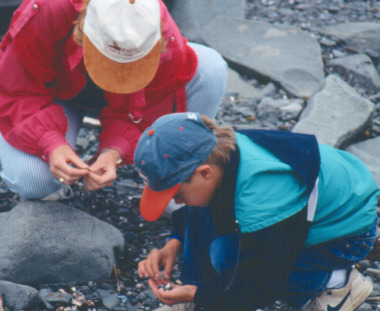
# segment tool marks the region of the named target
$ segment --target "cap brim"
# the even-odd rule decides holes
[[[161,49],[159,39],[157,43],[149,53],[139,60],[128,63],[121,63],[110,59],[102,54],[91,42],[86,35],[84,35],[83,48],[84,61],[86,69],[91,79],[102,89],[113,93],[126,94],[133,93],[146,87],[152,80],[157,70],[159,62]]]
[[[149,221],[154,221],[158,219],[162,214],[166,208],[168,204],[178,190],[181,184],[177,184],[177,185],[173,187],[163,191],[153,191],[146,185],[143,191],[142,196],[140,202],[140,212],[143,218]]]

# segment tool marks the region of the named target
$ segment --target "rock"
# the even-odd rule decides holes
[[[320,28],[320,31],[325,34],[336,37],[343,41],[346,47],[359,53],[364,53],[368,50],[373,50],[380,54],[380,43],[378,39],[380,35],[380,24],[376,23],[366,22],[348,22],[346,23],[339,23],[334,25],[330,25]]]
[[[55,305],[60,304],[68,305],[72,300],[72,296],[68,294],[63,292],[54,292],[49,289],[44,289],[39,290],[39,297],[40,297],[42,301],[49,310],[53,310]]]
[[[228,68],[228,73],[226,89],[226,93],[231,92],[236,92],[240,95],[238,96],[241,97],[259,100],[263,98],[263,95],[261,91],[255,88],[255,87],[244,81],[238,73],[232,69]]]
[[[306,106],[302,112],[298,123],[293,127],[292,131],[301,133],[314,134],[320,143],[328,144],[334,147],[339,148],[347,146],[360,132],[362,132],[369,122],[371,115],[375,108],[373,103],[363,98],[350,86],[338,77],[330,74],[326,79],[322,89],[309,99]]]
[[[103,304],[107,309],[112,310],[120,305],[120,300],[115,292],[111,290],[107,290],[99,289],[96,293],[100,298],[101,299]]]
[[[14,283],[6,281],[0,281],[0,293],[3,294],[4,302],[6,307],[12,310],[22,310],[35,308],[39,304],[40,300],[38,290],[32,287],[24,285]]]
[[[215,17],[221,15],[239,18],[244,18],[245,10],[245,0],[214,0],[212,1],[196,0],[190,1],[174,1],[170,9],[170,13],[184,36],[190,41],[193,42],[204,43],[201,34],[203,27],[211,20]]]
[[[206,44],[217,50],[231,63],[231,67],[239,68],[239,73],[245,73],[249,76],[259,77],[263,79],[269,79],[281,84],[288,92],[299,97],[309,97],[320,88],[324,77],[320,45],[314,37],[298,28],[284,25],[275,25],[263,22],[229,18],[218,16],[205,26],[202,32],[202,36]]]
[[[370,311],[372,310],[372,306],[368,303],[363,303],[363,304],[359,306],[356,310],[357,311]]]
[[[336,73],[345,81],[353,87],[359,87],[367,90],[368,93],[373,93],[377,91],[380,87],[380,77],[371,59],[365,54],[355,54],[349,56],[338,58],[332,60],[327,64],[326,69],[330,71],[330,73]]]
[[[113,269],[117,254],[124,248],[124,239],[120,231],[111,225],[104,222],[79,210],[63,204],[55,202],[28,201],[15,206],[10,212],[0,213],[0,279],[28,285],[57,282],[78,281],[86,282],[109,277]]]
[[[366,274],[374,277],[378,280],[380,280],[380,271],[379,269],[369,268],[366,270]]]
[[[371,172],[373,176],[379,187],[380,187],[380,160],[379,156],[380,152],[380,137],[376,137],[378,138],[370,139],[351,145],[345,149],[350,152],[356,156],[365,163]]]

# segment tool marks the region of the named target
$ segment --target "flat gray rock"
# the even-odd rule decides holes
[[[349,23],[344,23],[332,25],[327,26],[320,29],[321,33],[331,36],[333,36],[343,41],[345,45],[355,50],[360,53],[364,53],[368,50],[373,50],[380,54],[380,24],[376,23],[366,22],[347,22]]]
[[[356,156],[364,162],[371,172],[375,180],[380,188],[380,160],[379,156],[380,152],[380,137],[376,137],[378,138],[370,139],[351,145],[345,149]]]
[[[245,14],[245,0],[192,0],[190,1],[174,1],[171,6],[170,13],[184,36],[191,42],[204,43],[201,34],[203,27],[213,18],[220,15],[226,15],[230,17],[240,18],[243,19]]]
[[[271,80],[280,84],[290,93],[299,97],[308,97],[318,90],[324,79],[323,66],[320,46],[316,39],[309,34],[295,27],[280,25],[273,25],[269,23],[256,21],[230,18],[218,16],[205,26],[202,32],[202,36],[206,44],[218,51],[225,58],[238,67],[240,73],[245,72],[249,75]]]
[[[243,79],[237,72],[229,68],[227,70],[228,74],[227,78],[226,91],[227,93],[231,92],[235,92],[239,94],[239,97],[261,100],[263,97],[263,93],[259,90],[245,81]]]
[[[370,120],[371,115],[375,108],[372,102],[360,96],[354,89],[341,79],[334,75],[329,75],[325,80],[325,82],[321,90],[309,99],[306,106],[300,116],[299,121],[291,131],[316,135],[318,142],[327,144],[337,148],[345,147],[361,132],[362,132]]]
[[[120,252],[124,246],[124,239],[122,233],[113,226],[79,210],[58,202],[44,201],[29,201],[17,204],[10,212],[0,213],[0,279],[16,283],[30,285],[45,283],[68,282],[68,281],[85,282],[107,278],[111,275],[116,259],[116,252]]]
[[[354,54],[351,55],[334,59],[328,62],[327,67],[330,71],[330,69],[335,73],[339,74],[341,78],[353,87],[358,87],[364,89],[369,93],[376,92],[380,87],[380,77],[371,59],[368,55],[364,54]]]

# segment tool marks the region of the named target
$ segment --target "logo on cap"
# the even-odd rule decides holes
[[[126,49],[119,46],[117,42],[113,41],[112,44],[107,45],[107,47],[106,49],[108,52],[118,56],[134,57],[139,55],[143,53],[143,49],[141,47],[137,48]]]

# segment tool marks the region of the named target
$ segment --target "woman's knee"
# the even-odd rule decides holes
[[[4,181],[7,185],[11,191],[17,193],[21,197],[27,199],[40,199],[59,189],[59,185],[48,169],[48,171],[44,170],[38,171],[40,170],[27,169],[26,168],[17,170],[13,169],[11,175],[7,174],[6,171],[3,171],[1,176]]]

